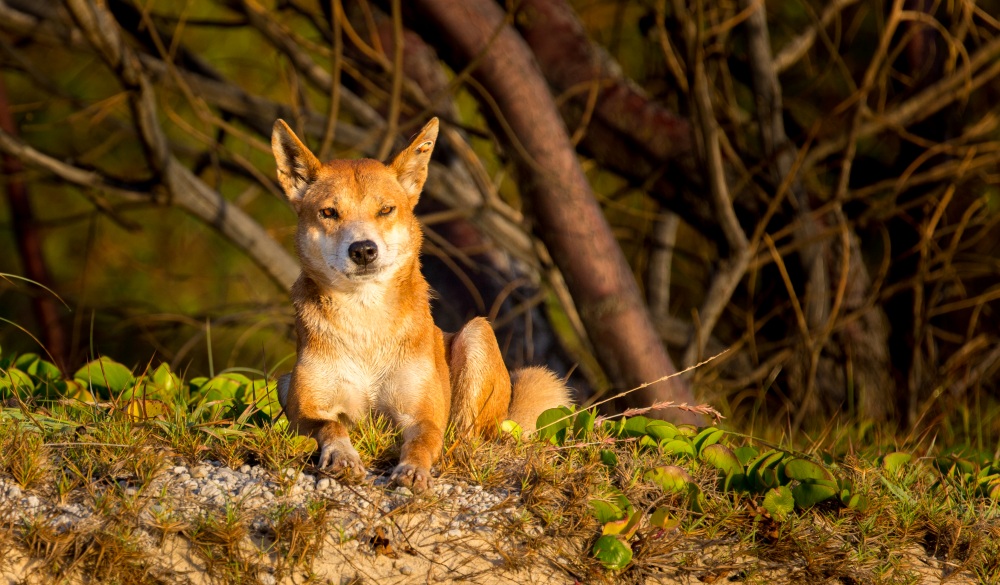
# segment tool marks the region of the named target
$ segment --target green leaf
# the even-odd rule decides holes
[[[970,474],[974,473],[976,467],[974,463],[966,459],[960,458],[954,455],[938,457],[935,462],[939,469],[945,474],[953,477],[957,477],[963,474]]]
[[[618,459],[616,454],[613,450],[603,449],[600,452],[600,458],[602,463],[608,467],[612,468],[616,467],[618,463]]]
[[[11,367],[4,370],[0,370],[0,397],[12,397],[16,394],[22,397],[33,394],[35,387],[34,382],[28,374],[16,368]]]
[[[540,414],[536,422],[536,427],[539,439],[545,441],[560,445],[565,442],[566,433],[572,421],[572,412],[568,407],[561,406],[555,408],[547,409]]]
[[[757,449],[751,446],[742,446],[735,449],[734,452],[742,465],[746,466],[749,462],[759,455],[759,453]]]
[[[694,425],[688,424],[682,424],[676,426],[677,430],[680,435],[686,437],[695,437],[698,433],[698,429]]]
[[[643,516],[643,512],[637,511],[620,520],[611,521],[605,524],[602,529],[602,535],[618,535],[628,539],[633,536],[638,527],[640,521]]]
[[[688,499],[688,509],[698,514],[704,514],[707,503],[706,497],[697,484],[692,482],[687,485]]]
[[[231,401],[235,399],[243,381],[235,378],[230,375],[223,374],[215,377],[206,382],[199,390],[202,399],[208,401]]]
[[[1000,502],[1000,480],[987,485],[985,489],[985,497],[986,497],[995,502]]]
[[[765,468],[758,471],[754,476],[750,478],[755,490],[762,491],[775,487],[782,483],[779,479],[777,471],[773,468]]]
[[[890,473],[896,473],[906,464],[912,460],[912,454],[903,452],[894,452],[884,456],[882,463],[883,468]]]
[[[624,419],[620,430],[620,436],[637,438],[646,434],[646,429],[650,420],[646,417],[642,416],[638,416],[627,419]]]
[[[680,519],[673,517],[668,508],[664,507],[660,507],[655,510],[650,517],[649,521],[650,525],[665,530],[670,530],[680,525]]]
[[[639,446],[645,448],[652,450],[656,450],[658,446],[656,440],[648,435],[643,435],[639,440]]]
[[[712,465],[728,476],[743,475],[744,469],[737,456],[729,448],[724,445],[716,443],[706,446],[701,452],[701,459]]]
[[[500,429],[502,433],[510,435],[516,440],[519,440],[522,432],[522,429],[519,424],[512,420],[507,419],[503,421],[500,426]]]
[[[866,511],[869,505],[868,499],[864,496],[860,494],[846,494],[846,497],[842,496],[842,503],[848,508],[862,512]]]
[[[700,454],[703,449],[710,445],[718,443],[725,434],[723,430],[712,427],[704,428],[693,440],[696,452]]]
[[[655,439],[658,443],[664,440],[674,438],[679,434],[677,428],[672,424],[668,422],[660,420],[652,419],[646,423],[645,433],[649,436]]]
[[[73,378],[87,384],[92,393],[98,394],[106,398],[117,397],[134,383],[134,379],[131,370],[121,364],[106,357],[102,357],[86,364],[73,374]]]
[[[171,411],[167,404],[160,400],[148,399],[144,399],[138,399],[130,400],[127,404],[126,411],[130,417],[134,420],[140,421],[157,418],[165,418]]]
[[[594,557],[603,563],[606,568],[614,570],[620,570],[626,566],[631,562],[633,554],[631,548],[624,543],[619,537],[612,535],[603,535],[594,543],[593,552]]]
[[[807,508],[831,498],[838,494],[836,485],[830,485],[831,482],[816,483],[808,482],[802,482],[792,488],[792,493],[796,504],[801,508]]]
[[[767,491],[763,503],[763,508],[775,519],[783,522],[794,509],[795,501],[792,490],[787,487],[782,485]]]
[[[799,458],[793,458],[784,463],[783,470],[784,475],[790,479],[803,481],[806,480],[833,480],[833,476],[824,468],[817,464],[807,460]]]
[[[643,474],[643,478],[658,485],[666,492],[680,492],[685,490],[687,485],[692,483],[693,479],[685,470],[680,467],[671,465],[665,465],[650,470]]]
[[[154,386],[158,389],[158,394],[164,399],[168,399],[173,400],[177,397],[183,387],[183,382],[177,375],[170,371],[169,366],[165,363],[161,363],[153,372],[149,378]]]
[[[593,514],[599,523],[603,525],[615,521],[620,520],[626,517],[626,512],[613,503],[603,500],[594,499],[589,502]]]
[[[777,486],[779,483],[776,471],[770,467],[778,462],[785,456],[784,452],[777,451],[772,449],[760,455],[748,465],[746,474],[748,483],[755,491],[763,491]]]
[[[574,436],[578,439],[584,440],[591,435],[594,429],[594,425],[596,417],[596,413],[592,410],[581,410],[576,416],[574,422]]]
[[[661,443],[661,448],[664,454],[681,455],[687,455],[691,457],[695,457],[695,450],[687,438],[679,438],[668,439]]]
[[[14,363],[14,367],[41,380],[48,382],[54,382],[62,379],[62,372],[53,364],[40,358],[37,354],[29,353],[20,356]]]
[[[747,474],[751,475],[769,467],[783,458],[785,453],[772,449],[760,455],[747,466]]]

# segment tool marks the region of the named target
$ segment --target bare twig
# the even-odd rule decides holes
[[[801,59],[814,44],[819,30],[826,27],[847,8],[860,1],[858,0],[834,0],[826,5],[818,21],[804,32],[786,45],[773,60],[773,68],[775,72],[780,73],[784,72]]]

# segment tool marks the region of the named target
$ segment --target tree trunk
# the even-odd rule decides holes
[[[413,4],[424,38],[440,37],[452,53],[446,56],[457,71],[475,63],[472,75],[490,95],[483,100],[489,112],[491,100],[496,105],[492,113],[504,132],[522,178],[523,193],[533,208],[539,234],[565,278],[603,367],[617,387],[630,388],[659,379],[676,371],[655,330],[625,258],[587,182],[549,89],[523,39],[508,25],[503,12],[492,0],[421,0]],[[693,402],[691,391],[678,377],[648,386],[627,396],[626,404],[646,406],[660,401]],[[664,413],[673,419],[692,420],[686,412],[675,411]]]
[[[41,286],[51,288],[52,282],[43,254],[41,234],[35,221],[26,185],[23,179],[24,165],[17,157],[5,153],[2,157],[2,166],[10,208],[17,249],[22,260],[25,276]],[[32,299],[32,306],[39,326],[42,332],[42,342],[49,355],[58,367],[65,372],[67,367],[66,353],[68,349],[68,337],[59,316],[59,311],[56,301],[45,292],[39,291]],[[0,76],[0,129],[13,136],[17,136],[17,127],[9,108],[5,86]]]

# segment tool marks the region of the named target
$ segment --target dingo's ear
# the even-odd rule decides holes
[[[434,117],[428,122],[413,141],[401,152],[395,157],[390,166],[396,173],[397,179],[409,197],[411,205],[415,205],[426,180],[428,172],[428,166],[438,134],[439,126],[438,118]]]
[[[308,148],[299,139],[283,120],[279,119],[274,123],[271,140],[272,149],[277,165],[277,173],[279,181],[290,203],[297,209],[306,189],[316,178],[321,166],[319,161]]]

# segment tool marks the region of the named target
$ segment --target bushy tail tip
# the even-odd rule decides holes
[[[569,389],[556,374],[544,367],[527,367],[511,372],[512,388],[512,395],[508,418],[517,422],[523,431],[529,432],[534,430],[538,416],[547,409],[571,404],[570,393]]]

